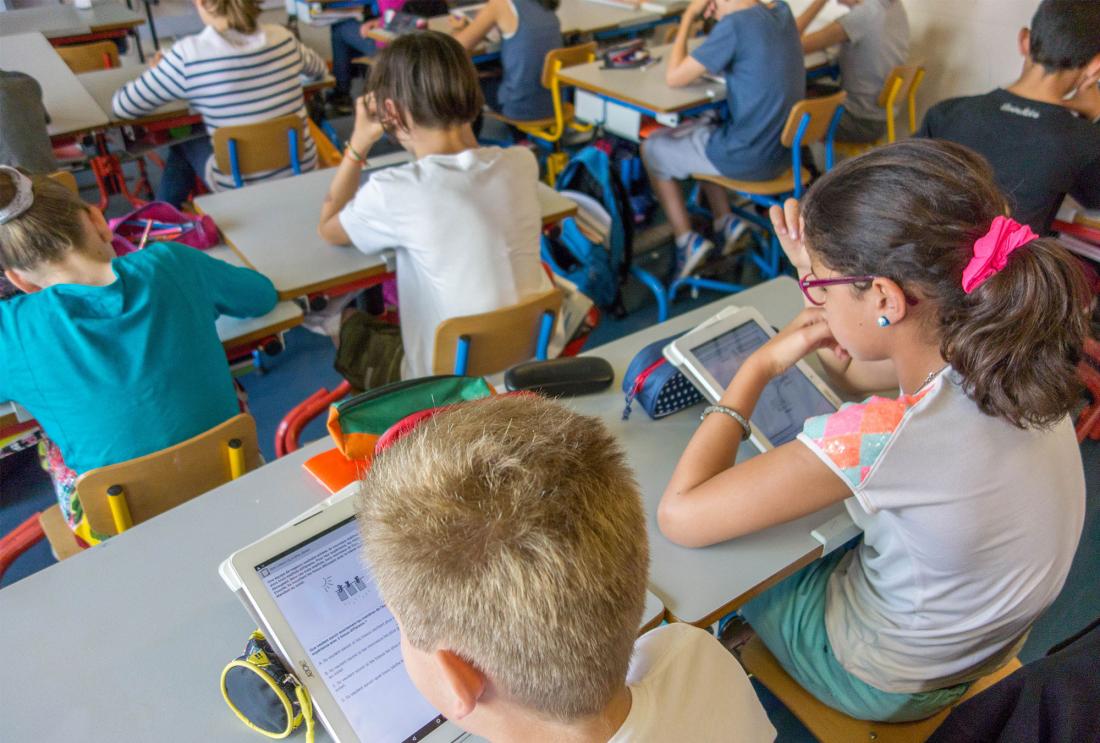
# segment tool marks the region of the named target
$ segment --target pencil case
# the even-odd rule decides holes
[[[220,243],[218,230],[212,218],[207,215],[187,214],[166,203],[156,201],[147,203],[123,216],[110,220],[108,224],[117,241],[123,241],[129,245],[128,253],[139,249],[148,228],[145,244],[156,242],[175,242],[199,249],[208,249]]]
[[[527,390],[550,397],[572,396],[596,393],[609,387],[614,379],[614,370],[605,359],[594,357],[573,357],[521,363],[508,370],[505,374],[504,381],[506,389],[510,391]]]
[[[663,356],[663,348],[683,333],[668,337],[645,346],[632,360],[623,379],[623,390],[626,395],[626,402],[622,418],[628,419],[634,402],[638,403],[652,419],[659,419],[700,403],[703,397],[691,382]]]
[[[314,722],[311,699],[307,691],[282,663],[261,631],[257,630],[251,634],[243,654],[226,665],[221,674],[221,689],[223,697],[231,710],[247,727],[270,738],[277,739],[285,738],[305,722],[308,743],[312,743],[314,736]]]
[[[607,50],[603,55],[605,69],[626,69],[639,67],[647,63],[651,58],[649,52],[644,45],[644,40],[639,39]]]

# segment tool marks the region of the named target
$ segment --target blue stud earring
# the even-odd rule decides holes
[[[877,323],[880,328],[885,328],[891,324],[889,319],[884,315],[878,317]]]

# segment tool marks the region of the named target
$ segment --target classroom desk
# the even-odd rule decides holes
[[[186,118],[195,121],[179,123],[201,123],[201,116],[191,112],[186,101],[180,100],[172,101],[144,116],[134,119],[124,119],[115,114],[112,104],[112,98],[117,90],[141,75],[147,68],[143,66],[131,65],[115,68],[100,70],[79,74],[75,77],[107,117],[111,125],[120,126],[145,126],[168,120],[174,121]],[[331,76],[326,75],[319,80],[303,82],[303,93],[311,94],[333,86],[335,81]]]
[[[218,566],[229,554],[273,531],[329,495],[300,465],[304,460],[332,446],[327,437],[86,551],[0,590],[0,654],[19,672],[4,674],[0,687],[6,713],[0,716],[0,741],[54,740],[183,741],[236,741],[254,743],[261,738],[238,721],[221,698],[218,679],[223,666],[240,653],[254,625],[240,602],[219,577]],[[647,595],[645,617],[654,617],[661,600]],[[317,741],[330,740],[319,725]]]
[[[86,35],[92,32],[86,18],[79,15],[74,7],[62,5],[42,6],[13,9],[0,12],[0,36],[39,32],[47,38]]]
[[[107,126],[108,120],[106,115],[41,33],[28,33],[2,37],[0,44],[0,69],[23,72],[35,78],[43,90],[43,100],[44,106],[51,119],[47,129],[51,137],[72,135],[89,132]],[[2,17],[14,11],[9,11],[0,15]]]
[[[638,350],[651,343],[691,328],[715,314],[721,307],[731,304],[756,307],[771,324],[782,327],[802,309],[801,294],[795,281],[783,276],[592,350],[591,355],[605,358],[615,370],[615,383],[601,394],[574,398],[568,401],[575,410],[602,419],[622,444],[642,490],[650,535],[650,589],[662,599],[671,621],[683,621],[705,627],[823,554],[823,546],[810,532],[836,517],[850,526],[843,504],[839,503],[814,514],[755,534],[700,549],[678,547],[660,534],[656,520],[657,505],[681,452],[698,426],[701,405],[653,422],[636,403],[629,420],[620,419],[625,402],[621,387],[624,371]],[[757,453],[748,441],[741,446],[738,459],[743,460]]]
[[[385,259],[378,256],[366,256],[353,248],[328,245],[316,232],[319,211],[335,171],[328,169],[199,197],[194,202],[198,210],[213,217],[225,240],[247,264],[272,280],[283,299],[295,298],[336,288],[376,276],[386,271]],[[551,224],[575,213],[578,208],[575,203],[540,182],[539,195],[544,224]],[[407,161],[410,157],[404,152],[370,160],[374,166],[364,173],[364,178],[373,170]]]
[[[725,83],[705,77],[688,86],[673,88],[665,82],[665,73],[673,44],[651,47],[650,53],[655,62],[652,66],[626,69],[604,69],[602,60],[563,69],[558,73],[561,83],[575,87],[575,115],[580,120],[603,125],[604,130],[639,143],[643,117],[649,117],[666,126],[675,127],[685,119],[721,105],[726,96]],[[806,56],[807,68],[828,64],[828,59],[823,52]],[[703,38],[689,39],[689,49],[693,49],[703,42]]]

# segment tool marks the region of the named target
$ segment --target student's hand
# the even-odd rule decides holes
[[[376,18],[367,21],[362,24],[359,29],[360,36],[363,38],[367,38],[369,33],[381,26],[381,19]]]
[[[804,226],[804,221],[801,216],[799,202],[793,198],[788,198],[782,208],[775,206],[770,207],[769,213],[773,226],[788,259],[795,268],[800,277],[809,272],[811,264],[810,257],[803,238]]]
[[[1100,89],[1097,76],[1090,76],[1083,81],[1072,98],[1065,102],[1067,106],[1076,111],[1091,121],[1096,121],[1100,116]]]
[[[383,125],[372,96],[365,95],[355,98],[355,119],[354,128],[348,143],[358,152],[365,156],[377,141],[381,139],[384,133]]]
[[[157,50],[150,60],[148,65],[151,67],[155,67],[160,64],[164,57],[164,53],[163,50]]]
[[[815,351],[824,348],[830,349],[841,359],[849,358],[847,352],[838,345],[825,319],[823,310],[817,307],[804,309],[793,321],[750,356],[746,363],[755,364],[765,374],[771,378],[781,375],[800,360]]]
[[[692,0],[684,13],[685,17],[695,18],[713,15],[714,10],[713,6],[714,0]]]

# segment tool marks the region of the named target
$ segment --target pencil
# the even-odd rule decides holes
[[[153,220],[147,220],[147,223],[138,247],[138,250],[142,250],[145,246],[148,237],[153,225]]]

